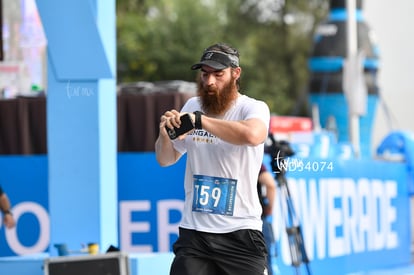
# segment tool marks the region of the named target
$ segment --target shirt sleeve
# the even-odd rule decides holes
[[[245,119],[256,118],[260,119],[264,122],[266,126],[268,131],[269,131],[270,123],[270,111],[268,105],[263,101],[253,99],[252,103],[247,105],[248,111],[246,116]]]

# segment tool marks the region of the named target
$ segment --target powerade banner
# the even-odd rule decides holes
[[[410,207],[407,186],[407,173],[405,164],[367,160],[349,160],[287,159],[286,164],[288,186],[304,237],[306,251],[310,261],[309,266],[314,274],[343,274],[407,264],[411,262],[410,243]],[[180,160],[175,166],[166,168],[159,167],[152,152],[141,154],[119,154],[118,164],[119,228],[119,244],[124,252],[162,252],[171,251],[171,246],[176,239],[183,206],[183,184],[185,159]],[[50,224],[47,199],[47,157],[43,156],[19,157],[0,157],[0,182],[11,198],[17,227],[11,230],[6,230],[0,221],[0,256],[20,255],[44,252],[49,248],[49,230]],[[273,255],[273,266],[275,273],[287,274],[293,270],[284,221],[286,216],[281,206],[286,202],[286,197],[278,196],[273,218],[273,225],[277,241],[277,256]]]
[[[403,265],[411,262],[410,246],[411,242],[410,231],[410,210],[408,193],[406,181],[407,177],[406,166],[400,163],[392,163],[367,160],[351,161],[322,159],[288,160],[286,166],[290,196],[293,202],[295,211],[299,219],[304,238],[307,255],[310,259],[310,267],[314,274],[344,274],[353,272],[397,265]],[[273,225],[277,241],[279,255],[274,260],[274,269],[279,270],[283,274],[292,268],[290,251],[287,238],[285,223],[287,211],[283,211],[281,205],[286,203],[287,198],[279,192],[273,219]]]

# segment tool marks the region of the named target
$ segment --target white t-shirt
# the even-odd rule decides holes
[[[262,230],[261,214],[262,210],[257,193],[257,180],[264,153],[264,143],[257,146],[234,145],[220,139],[203,130],[195,130],[183,140],[174,140],[174,148],[182,154],[187,153],[187,158],[184,187],[185,191],[185,200],[183,217],[180,226],[184,228],[213,233],[226,233],[241,229],[249,229]],[[263,102],[243,95],[238,97],[235,103],[225,114],[221,119],[238,121],[253,118],[260,118],[268,128],[270,117],[269,107]],[[193,112],[201,109],[198,96],[188,100],[180,112]]]

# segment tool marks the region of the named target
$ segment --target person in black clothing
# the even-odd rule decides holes
[[[276,256],[272,249],[272,245],[274,244],[275,240],[271,221],[272,217],[273,208],[276,192],[276,186],[275,181],[273,176],[266,168],[264,164],[262,164],[259,174],[257,187],[259,196],[263,211],[262,213],[263,227],[262,231],[264,236],[268,252],[268,257],[267,261],[268,269],[268,274],[271,275],[273,274],[272,270],[271,259],[272,256]]]

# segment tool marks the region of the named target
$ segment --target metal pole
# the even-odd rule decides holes
[[[357,34],[356,7],[356,0],[346,0],[347,20],[346,24],[347,34],[347,59],[349,67],[348,69],[350,74],[354,77],[356,75],[350,72],[356,72],[358,63],[357,62],[358,57]],[[352,111],[355,109],[351,106],[355,101],[354,97],[356,96],[356,81],[353,77],[346,80],[351,82],[346,84],[349,90],[350,91],[346,91],[348,96],[349,114],[349,130],[350,140],[353,146],[356,158],[360,156],[359,123],[359,115]]]
[[[0,61],[4,61],[4,57],[3,42],[3,35],[2,31],[3,27],[3,15],[2,0],[0,0]]]

